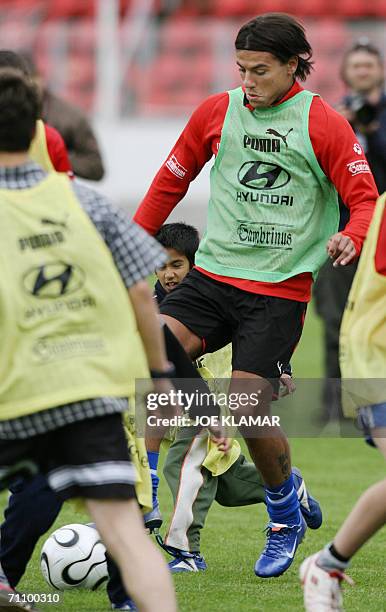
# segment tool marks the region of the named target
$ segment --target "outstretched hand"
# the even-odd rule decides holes
[[[327,244],[327,252],[330,258],[334,260],[333,267],[344,266],[351,263],[355,260],[357,255],[355,246],[351,238],[339,232],[330,237]]]

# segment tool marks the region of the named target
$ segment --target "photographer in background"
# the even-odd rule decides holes
[[[384,83],[385,77],[383,59],[379,49],[373,45],[366,39],[359,39],[346,53],[343,60],[341,72],[342,79],[348,88],[349,92],[337,109],[351,124],[364,150],[380,193],[386,191],[386,95],[384,91]]]
[[[384,66],[382,56],[378,48],[371,44],[367,38],[361,38],[345,52],[341,69],[341,77],[349,91],[336,108],[350,123],[356,134],[359,142],[365,153],[379,192],[386,192],[386,96],[384,92]],[[339,353],[339,333],[344,308],[357,265],[337,268],[333,268],[332,263],[329,259],[321,269],[313,291],[316,310],[323,322],[324,332],[324,342],[325,382],[322,402],[323,406],[322,421],[340,417],[342,413],[341,407]],[[340,232],[349,220],[349,209],[340,201]],[[352,162],[363,153],[353,150]],[[356,172],[359,167],[354,164],[347,171]],[[369,171],[363,168],[361,172]]]

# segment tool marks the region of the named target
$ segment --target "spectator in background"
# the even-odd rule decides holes
[[[81,110],[49,90],[44,83],[29,53],[23,51],[22,56],[27,64],[30,72],[39,89],[41,97],[41,103],[42,119],[57,129],[62,136],[68,150],[71,163],[75,175],[85,179],[97,181],[102,179],[104,175],[104,167],[98,143],[89,120]]]
[[[45,170],[49,172],[53,170],[60,172],[67,172],[70,176],[73,174],[67,151],[62,137],[55,128],[46,124],[40,119],[37,120],[35,134],[30,147],[29,154],[33,161],[40,164]],[[29,68],[21,55],[11,50],[5,49],[0,49],[0,69],[13,69],[21,71],[25,76],[29,76]]]
[[[380,194],[386,190],[386,95],[384,91],[384,65],[380,51],[365,38],[355,43],[344,55],[341,71],[341,76],[349,91],[336,109],[350,122],[366,155]],[[335,417],[341,415],[340,386],[340,372],[338,355],[339,333],[343,312],[347,298],[356,269],[356,265],[334,269],[331,261],[327,261],[321,270],[314,289],[316,309],[322,319],[324,327],[325,369],[326,379],[323,398],[324,410],[323,418]],[[345,205],[340,201],[340,229],[344,228],[349,218],[349,212]],[[353,150],[352,164],[348,166],[348,173],[357,174],[359,166],[354,163],[362,153],[358,150]]]

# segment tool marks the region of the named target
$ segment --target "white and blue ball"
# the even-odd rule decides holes
[[[80,524],[69,524],[58,529],[49,536],[44,545],[41,552],[41,569],[44,577],[48,584],[59,590],[65,590],[77,588],[83,588],[95,590],[108,579],[108,575],[105,554],[105,548],[96,529],[92,526]]]

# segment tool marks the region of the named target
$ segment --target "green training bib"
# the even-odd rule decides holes
[[[338,229],[339,212],[336,189],[327,178],[318,163],[309,136],[309,112],[314,93],[304,90],[278,106],[251,111],[244,106],[242,88],[229,91],[229,105],[224,122],[218,154],[211,171],[211,195],[209,203],[207,229],[196,255],[196,264],[208,271],[225,276],[276,283],[304,272],[310,272],[315,276],[326,258],[326,242]]]

